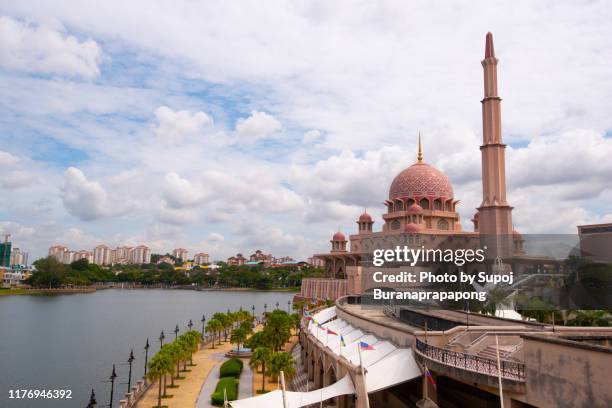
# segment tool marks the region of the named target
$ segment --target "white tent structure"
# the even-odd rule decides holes
[[[366,374],[366,387],[369,394],[413,379],[422,375],[411,348],[399,348],[388,341],[379,339],[370,333],[366,333],[352,326],[345,321],[336,317],[336,307],[330,307],[312,316],[308,326],[309,332],[316,337],[323,347],[327,347],[334,353],[349,360],[353,365],[359,365],[359,342],[364,342],[372,346],[373,350],[362,351],[362,361]],[[320,389],[308,392],[286,392],[287,404],[288,408],[297,408],[313,404],[342,395],[356,393],[351,377],[347,375],[332,385]],[[276,390],[263,395],[230,402],[233,408],[250,408],[261,407],[270,408],[283,406],[282,391]],[[341,343],[340,336],[344,339],[345,347]],[[329,335],[329,329],[334,333]]]

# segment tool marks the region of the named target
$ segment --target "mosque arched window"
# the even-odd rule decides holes
[[[450,201],[447,201],[445,204],[445,210],[450,212],[451,210],[452,212],[452,205]]]
[[[422,198],[419,204],[423,209],[429,209],[429,202],[426,198]]]
[[[442,208],[442,204],[440,200],[441,199],[435,199],[433,205],[434,203],[434,210],[441,210]]]
[[[447,230],[449,229],[449,225],[447,220],[443,219],[442,219],[438,221],[437,226],[439,230]]]
[[[415,200],[413,199],[409,199],[407,202],[407,207],[408,207],[414,204],[415,202]]]
[[[391,229],[394,230],[400,229],[400,222],[397,220],[393,220],[391,223]]]
[[[397,203],[396,201],[396,210],[398,211],[402,211],[404,207],[403,208],[403,203],[402,201],[398,201]]]

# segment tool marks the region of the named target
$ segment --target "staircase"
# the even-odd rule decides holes
[[[495,360],[497,360],[497,350],[495,346],[487,346],[476,354],[480,357]],[[499,355],[500,359],[507,360],[511,359],[511,353],[503,346],[499,346]]]

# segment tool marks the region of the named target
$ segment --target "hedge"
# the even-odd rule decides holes
[[[233,377],[224,377],[219,380],[216,386],[215,391],[211,396],[211,401],[213,405],[218,406],[222,406],[224,403],[224,388],[226,391],[227,401],[232,401],[237,399],[238,387],[239,381]]]
[[[243,367],[243,361],[237,358],[233,358],[226,361],[221,365],[220,370],[220,378],[227,377],[232,377],[239,378]]]

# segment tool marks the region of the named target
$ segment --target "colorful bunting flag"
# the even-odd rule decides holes
[[[346,347],[346,344],[343,336],[341,334],[340,339],[341,345],[342,347]]]
[[[428,379],[431,383],[435,390],[437,390],[437,386],[435,381],[431,373],[428,369],[426,365],[425,368],[425,374]]]
[[[367,343],[360,341],[359,343],[359,347],[363,350],[374,350],[374,347],[371,345],[370,345]]]

